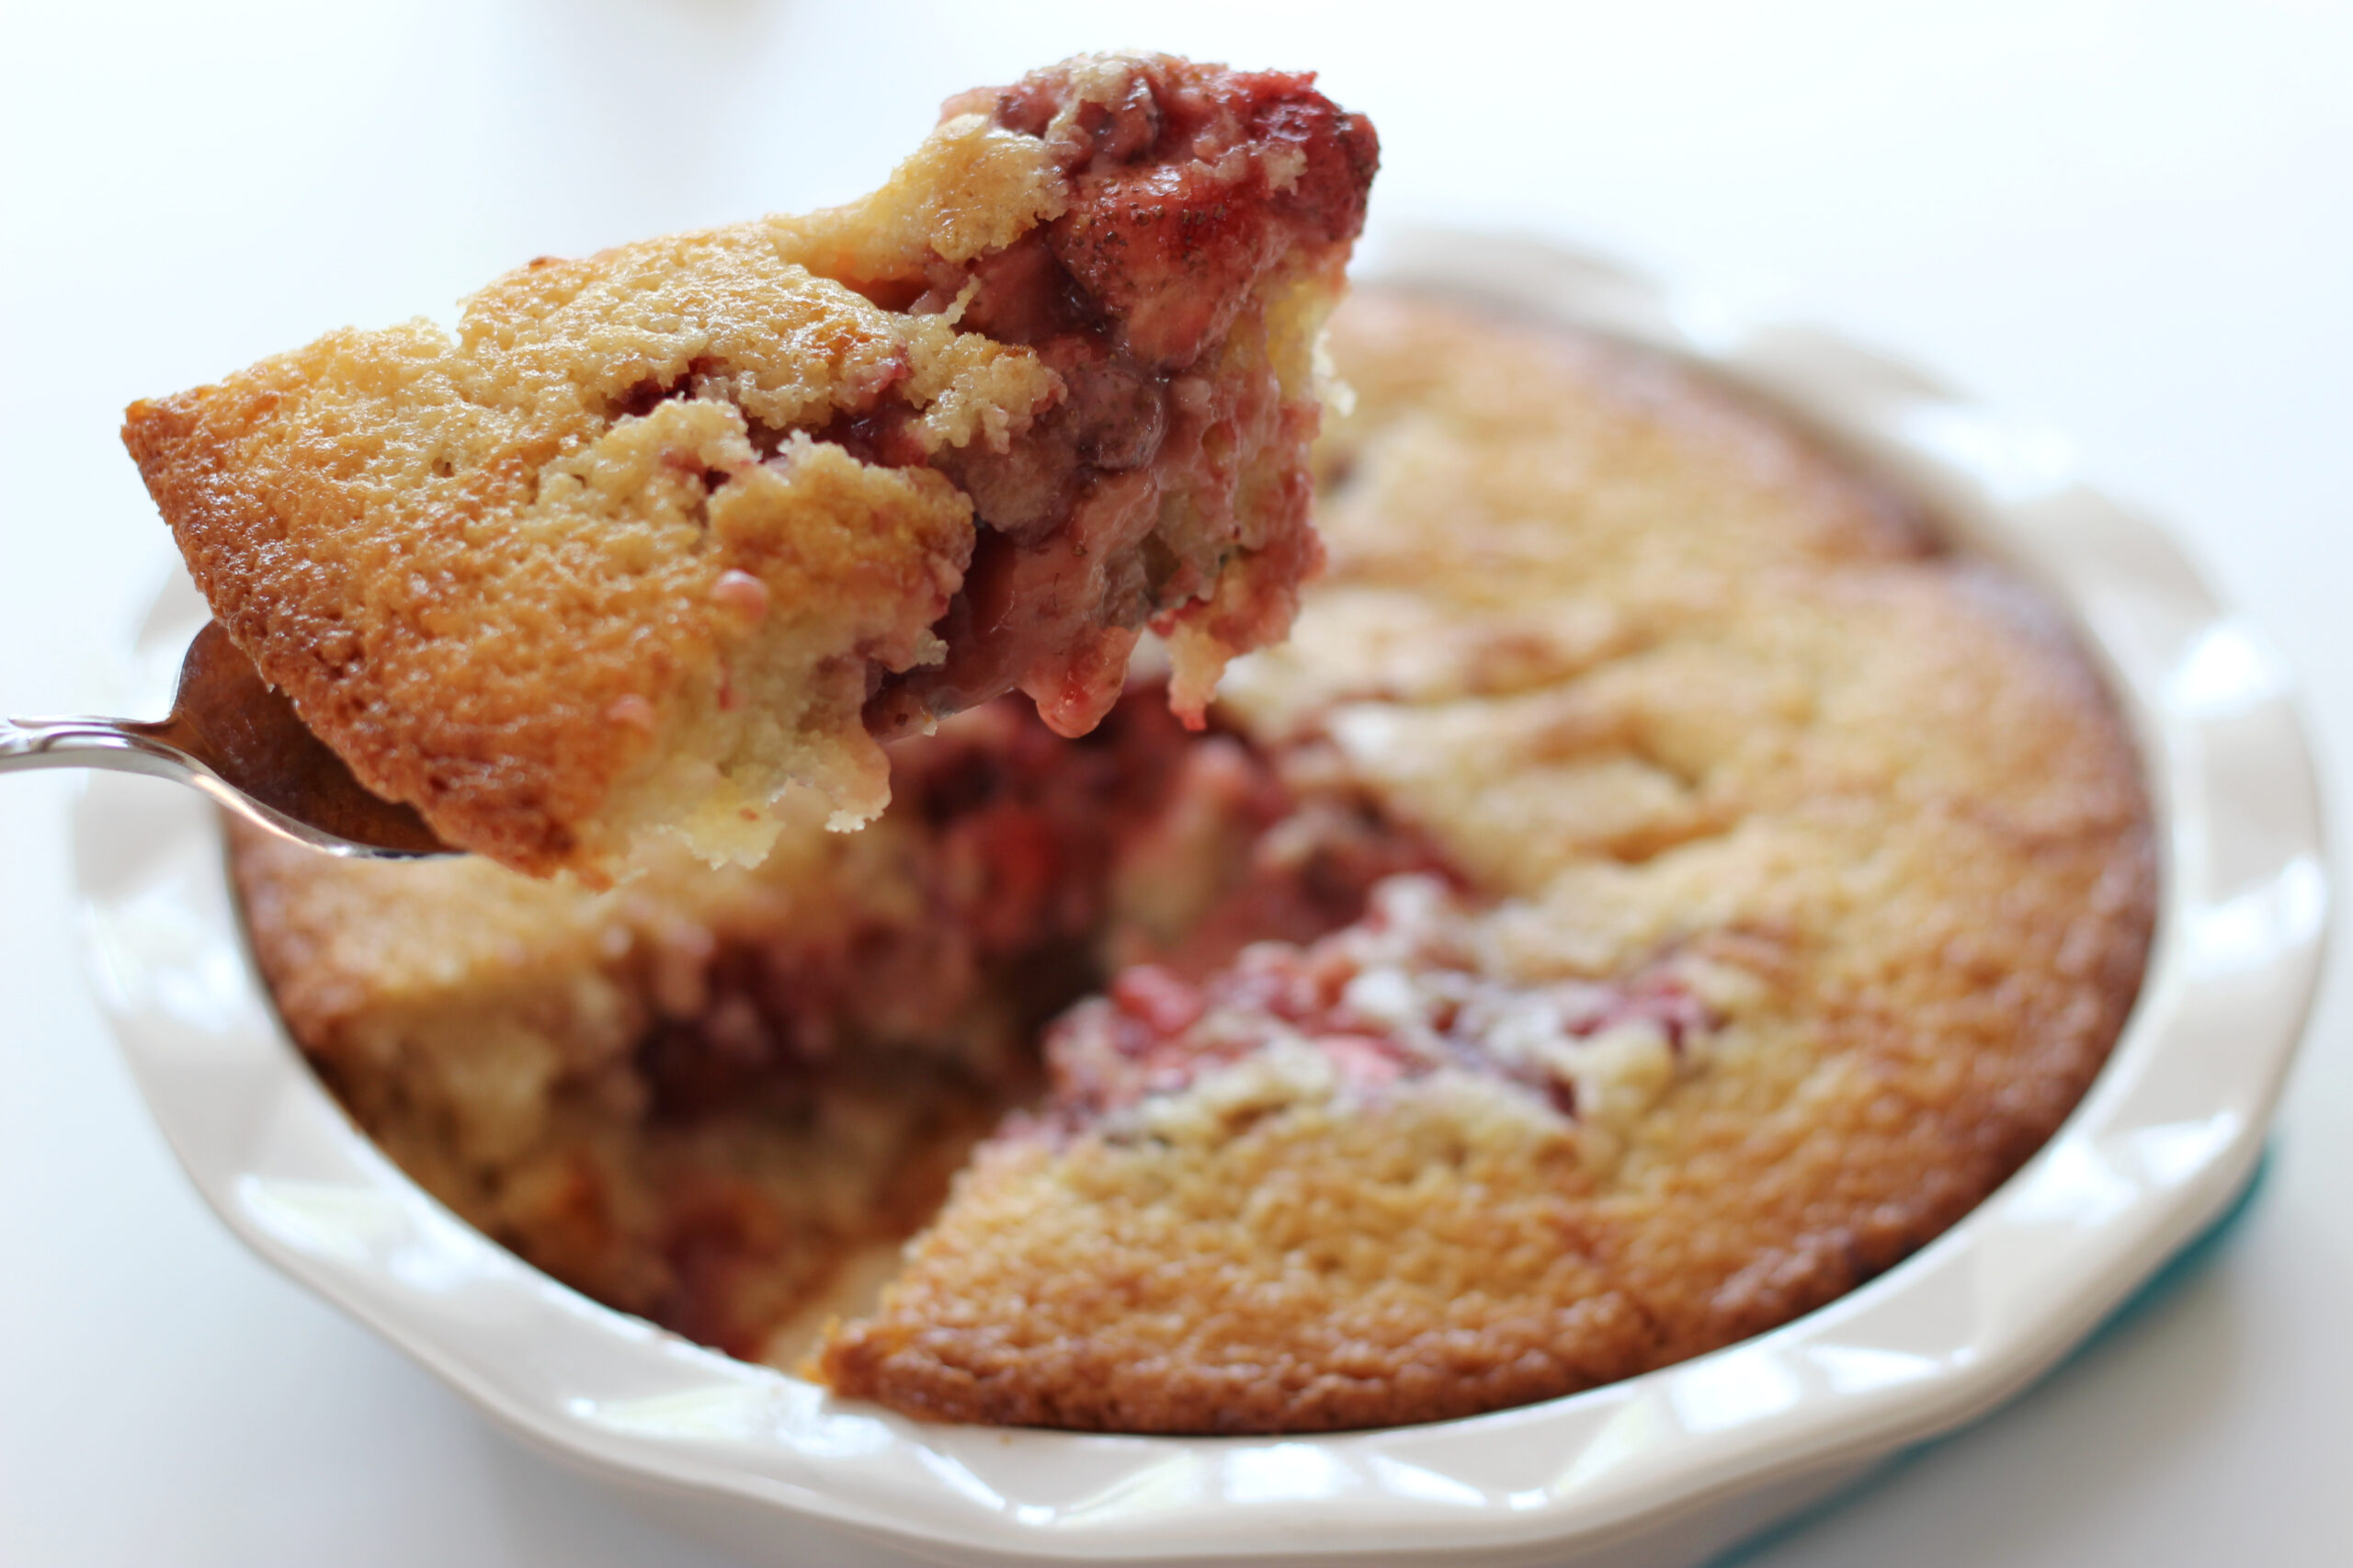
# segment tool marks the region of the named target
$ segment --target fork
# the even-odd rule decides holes
[[[208,621],[192,641],[183,660],[169,716],[146,722],[101,717],[0,719],[0,772],[58,767],[93,767],[160,777],[193,787],[260,828],[329,853],[347,857],[396,858],[453,853],[409,806],[384,800],[362,787],[341,759],[302,724],[286,697],[269,687],[217,621]]]

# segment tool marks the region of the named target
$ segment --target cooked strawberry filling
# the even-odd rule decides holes
[[[1677,1058],[1722,1021],[1697,994],[1685,956],[1673,954],[1621,980],[1523,982],[1494,973],[1472,948],[1460,899],[1440,877],[1394,876],[1374,887],[1363,918],[1312,944],[1264,941],[1245,948],[1232,965],[1195,983],[1159,964],[1138,964],[1114,978],[1105,995],[1072,1009],[1051,1029],[1045,1048],[1055,1087],[1049,1119],[1067,1128],[1091,1123],[1151,1096],[1182,1092],[1204,1074],[1289,1040],[1303,1042],[1328,1056],[1344,1079],[1364,1087],[1422,1076],[1447,1065],[1505,1077],[1541,1092],[1563,1115],[1578,1115],[1580,1084],[1608,1069],[1601,1048],[1654,1047]]]
[[[1058,734],[1084,734],[1120,696],[1130,654],[1147,624],[1174,639],[1176,708],[1196,727],[1226,657],[1280,639],[1295,610],[1297,584],[1319,565],[1305,456],[1319,417],[1298,344],[1336,294],[1379,155],[1372,127],[1313,92],[1312,74],[1233,72],[1165,59],[1056,67],[1006,89],[952,99],[948,112],[988,112],[1003,127],[1050,141],[1073,180],[1069,209],[1006,248],[961,265],[935,262],[911,311],[951,313],[961,328],[1035,349],[1062,380],[1062,399],[1004,451],[979,441],[928,455],[903,434],[906,411],[889,404],[822,433],[875,461],[935,465],[970,495],[983,528],[961,591],[937,629],[948,646],[944,664],[891,677],[869,706],[869,727],[889,736],[1018,687]]]
[[[835,1066],[898,1052],[937,1061],[961,1056],[979,1075],[1021,1077],[1036,1031],[1114,973],[1209,975],[1251,943],[1310,941],[1362,915],[1369,891],[1384,878],[1437,865],[1430,850],[1348,792],[1286,784],[1279,762],[1230,734],[1188,735],[1155,687],[1134,687],[1093,733],[1073,744],[1055,737],[1026,705],[999,700],[894,748],[895,821],[914,830],[906,852],[920,865],[924,902],[910,908],[853,907],[837,923],[763,943],[681,941],[649,983],[665,1015],[637,1047],[649,1116],[671,1123],[804,1105]]]

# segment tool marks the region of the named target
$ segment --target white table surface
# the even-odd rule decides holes
[[[168,559],[166,540],[114,434],[126,401],[188,385],[333,326],[433,312],[520,259],[855,195],[915,142],[940,97],[1085,48],[1133,42],[1246,63],[1310,64],[1383,132],[1381,212],[1511,226],[1597,243],[1744,309],[1803,316],[1894,348],[1997,403],[2069,432],[2094,476],[2165,514],[2303,673],[2325,769],[2340,779],[2353,696],[2353,11],[2318,0],[1691,3],[1384,8],[1362,4],[862,6],[756,0],[369,0],[87,5],[6,0],[0,30],[0,712],[84,706]],[[320,1568],[324,1565],[719,1564],[494,1433],[419,1369],[246,1256],[199,1204],[149,1123],[85,994],[67,898],[63,775],[0,781],[0,1563]],[[2325,991],[2256,1200],[2200,1268],[2005,1412],[1741,1559],[1746,1568],[2318,1565],[2353,1562],[2352,1043],[2343,986]]]

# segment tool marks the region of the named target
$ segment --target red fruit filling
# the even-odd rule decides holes
[[[1319,409],[1306,387],[1285,388],[1263,345],[1277,293],[1299,281],[1335,300],[1379,156],[1372,127],[1313,91],[1313,74],[1235,72],[1156,58],[1075,62],[949,101],[946,112],[986,112],[1005,128],[1050,140],[1073,183],[1069,209],[1006,248],[961,265],[936,260],[909,310],[954,313],[958,326],[1034,349],[1062,378],[1063,398],[1004,452],[981,442],[926,456],[904,433],[908,411],[891,402],[821,433],[874,461],[936,465],[971,496],[982,528],[962,588],[936,629],[949,648],[945,663],[888,678],[868,706],[869,728],[888,738],[1017,687],[1031,697],[1049,727],[1068,737],[1091,730],[1120,695],[1131,649],[1147,625],[1176,638],[1173,705],[1196,728],[1224,660],[1287,632],[1300,583],[1320,564],[1306,460]],[[881,298],[906,280],[847,280]]]

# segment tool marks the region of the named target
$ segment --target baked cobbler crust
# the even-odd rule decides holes
[[[1087,741],[1055,742],[1036,717],[990,707],[897,750],[903,798],[865,835],[828,837],[808,822],[760,873],[680,872],[682,929],[743,932],[642,960],[653,918],[618,937],[514,936],[503,910],[522,892],[582,933],[621,906],[497,873],[329,864],[251,843],[237,857],[257,947],[295,1032],[369,1129],[475,1221],[601,1296],[904,1411],[943,1419],[1140,1432],[1297,1432],[1446,1418],[1563,1393],[1699,1353],[1787,1321],[1893,1265],[1977,1203],[2052,1133],[2099,1069],[2139,987],[2155,897],[2149,812],[2122,722],[2063,624],[2021,585],[1939,547],[1913,507],[1737,397],[1630,350],[1402,297],[1369,296],[1336,317],[1332,349],[1358,402],[1318,449],[1330,563],[1285,643],[1236,665],[1207,733],[1188,736],[1142,687]],[[780,1236],[818,1233],[801,1187],[759,1187],[731,1230],[669,1220],[595,1233],[646,1277],[722,1281],[631,1296],[563,1260],[575,1233],[505,1202],[507,1166],[590,1146],[638,1151],[697,1128],[702,1176],[801,1159],[829,1121],[801,1039],[813,1028],[845,1059],[908,1062],[906,1105],[969,1109],[830,1169],[940,1175],[997,1104],[1022,1102],[981,1142],[876,1301],[762,1265]],[[603,1032],[619,1089],[504,1154],[471,1152],[438,1121],[497,1104],[585,1106],[585,1065],[491,1097],[464,1020],[529,1012],[591,980],[673,1021]],[[871,928],[881,907],[921,941],[1026,958],[889,966],[892,940],[810,948],[819,931]],[[686,1166],[607,1161],[605,1213],[661,1212]],[[841,1019],[905,995],[932,999],[884,1035]],[[756,879],[766,912],[730,925],[726,876]],[[881,1204],[860,1246],[895,1242],[916,1206]],[[533,1028],[560,1062],[594,1033],[563,1021]],[[476,879],[413,895],[398,877]],[[1044,1092],[1025,1088],[1040,1022]]]
[[[335,334],[209,386],[131,407],[124,436],[218,620],[370,790],[415,805],[442,838],[535,875],[567,869],[601,881],[654,832],[677,832],[709,858],[756,861],[778,831],[768,808],[792,781],[827,795],[837,828],[870,821],[890,795],[881,742],[1017,687],[1065,735],[1089,729],[1119,694],[1129,653],[1148,621],[1171,640],[1178,709],[1197,720],[1227,657],[1280,638],[1316,551],[1303,460],[1317,418],[1313,343],[1339,287],[1378,154],[1370,127],[1313,92],[1312,76],[1229,71],[1156,56],[1092,56],[961,99],[882,190],[852,206],[628,244],[576,262],[543,257],[471,298],[453,335],[427,323]]]

